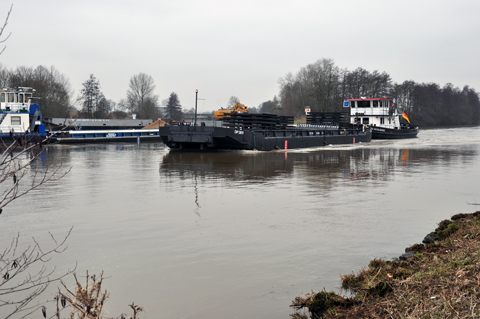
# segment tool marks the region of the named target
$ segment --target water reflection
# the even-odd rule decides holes
[[[194,318],[227,317],[234,313],[236,317],[288,318],[290,301],[300,293],[338,287],[338,273],[348,273],[366,265],[372,258],[397,257],[407,245],[417,243],[441,221],[455,213],[472,211],[466,203],[478,201],[478,143],[448,143],[451,139],[462,141],[473,133],[458,135],[425,132],[420,140],[411,141],[282,152],[171,153],[161,143],[145,144],[49,145],[42,165],[72,167],[72,171],[64,178],[27,195],[2,214],[2,240],[6,241],[18,232],[36,237],[60,233],[75,226],[62,267],[69,267],[77,260],[79,270],[103,271],[110,276],[108,287],[113,297],[108,304],[111,313],[127,312],[132,295],[141,300],[150,318],[161,312],[165,318]],[[436,145],[426,143],[423,136],[429,137]]]
[[[306,180],[320,181],[322,187],[330,187],[327,181],[342,179],[366,181],[389,181],[395,176],[391,172],[402,167],[406,169],[423,169],[428,166],[432,167],[436,165],[448,165],[453,161],[460,161],[467,164],[472,162],[479,152],[477,148],[416,149],[400,148],[355,148],[357,149],[340,150],[342,149],[286,153],[280,152],[243,153],[239,152],[209,153],[187,153],[171,152],[164,155],[160,167],[160,175],[165,178],[196,179],[197,177],[247,181],[251,183],[263,183],[279,177],[288,177],[294,174]],[[317,180],[320,175],[321,180]]]
[[[204,178],[214,177],[235,180],[249,180],[252,182],[261,182],[266,179],[278,176],[291,174],[293,170],[293,160],[289,159],[285,160],[284,154],[278,153],[249,153],[231,152],[209,153],[189,153],[169,152],[164,156],[160,166],[160,174],[167,178],[178,177],[182,179],[188,179],[197,176]]]

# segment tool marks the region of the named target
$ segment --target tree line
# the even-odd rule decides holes
[[[461,89],[449,83],[442,87],[435,83],[418,83],[411,80],[400,83],[393,83],[389,73],[376,71],[371,72],[360,67],[352,71],[339,68],[332,59],[321,59],[302,68],[295,74],[289,73],[279,79],[280,93],[272,99],[259,105],[260,112],[271,112],[286,115],[303,116],[305,107],[309,107],[315,112],[321,112],[342,111],[343,100],[362,97],[375,98],[395,98],[398,107],[403,108],[413,122],[419,125],[473,125],[480,124],[480,105],[479,94],[475,89],[465,86]]]
[[[136,114],[137,118],[147,118],[155,120],[163,115],[168,120],[182,120],[182,107],[177,94],[173,91],[167,100],[159,101],[158,95],[154,94],[155,86],[153,78],[149,75],[142,73],[134,75],[130,78],[126,96],[117,103],[105,96],[102,91],[100,81],[92,73],[83,84],[80,93],[76,96],[67,77],[61,73],[54,67],[37,66],[33,67],[20,66],[12,70],[0,65],[0,87],[31,87],[36,90],[35,97],[39,99],[44,117],[67,117],[90,118],[127,118],[132,114]],[[163,112],[160,110],[163,105]]]
[[[395,98],[397,106],[403,109],[416,125],[473,125],[480,124],[480,104],[479,93],[468,85],[460,89],[447,82],[443,87],[435,83],[418,83],[411,80],[395,84],[387,72],[369,71],[360,67],[352,71],[340,68],[330,59],[321,59],[302,68],[295,74],[289,73],[279,79],[279,94],[271,100],[261,103],[257,108],[249,107],[250,112],[274,113],[299,117],[303,116],[305,107],[309,107],[315,112],[324,112],[341,111],[344,99],[362,97]],[[92,74],[83,84],[79,96],[75,95],[67,77],[59,72],[55,67],[39,66],[35,68],[23,66],[10,70],[0,65],[0,87],[14,87],[29,86],[36,89],[36,95],[40,100],[42,111],[45,117],[114,118],[127,118],[132,114],[136,114],[137,118],[149,118],[154,120],[160,117],[168,121],[178,121],[183,119],[183,111],[178,95],[173,91],[167,99],[160,102],[158,95],[154,94],[155,84],[152,77],[144,73],[133,75],[130,79],[126,96],[117,103],[105,97],[101,90],[100,81]],[[227,104],[227,110],[235,102],[241,101],[238,97],[232,96]]]

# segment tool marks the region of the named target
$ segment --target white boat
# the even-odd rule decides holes
[[[359,99],[349,99],[344,102],[344,107],[350,107],[350,122],[354,124],[362,124],[368,127],[372,132],[372,139],[396,139],[413,138],[417,137],[419,130],[417,126],[411,124],[407,114],[397,107],[394,99],[380,98],[361,98]]]
[[[44,137],[46,136],[45,127],[42,123],[42,114],[40,111],[38,103],[33,103],[32,101],[35,90],[30,87],[21,87],[17,88],[4,88],[0,93],[0,136],[3,141],[11,140],[20,136],[28,137],[39,136]]]

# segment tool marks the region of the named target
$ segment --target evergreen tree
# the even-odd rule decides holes
[[[181,105],[178,96],[175,92],[172,92],[169,97],[166,104],[166,117],[170,122],[173,121],[177,121],[181,120],[183,115]]]
[[[91,74],[89,79],[82,84],[83,86],[79,100],[81,101],[82,105],[82,110],[86,113],[88,118],[93,118],[93,115],[100,103],[100,102],[104,97],[100,90],[100,84],[93,74]]]

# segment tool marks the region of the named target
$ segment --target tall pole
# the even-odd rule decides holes
[[[197,107],[198,93],[198,89],[196,89],[196,94],[195,109],[195,113],[194,126],[197,126]]]

